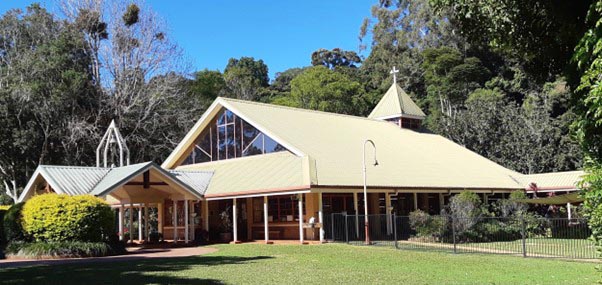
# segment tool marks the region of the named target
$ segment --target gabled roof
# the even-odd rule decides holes
[[[581,181],[585,171],[567,171],[565,172],[558,172],[523,175],[519,180],[525,189],[528,190],[577,190],[577,184]]]
[[[168,182],[177,184],[193,195],[199,198],[203,195],[211,178],[212,173],[199,171],[193,172],[187,172],[181,171],[171,173],[163,169],[154,162],[147,162],[127,166],[110,168],[59,166],[40,165],[37,169],[25,188],[18,200],[23,201],[34,189],[34,185],[38,179],[44,179],[51,186],[53,190],[60,194],[77,195],[89,194],[97,196],[102,196],[106,195],[130,181],[130,180],[146,171],[153,169],[162,175]]]
[[[289,152],[283,151],[262,155],[258,155],[234,159],[223,160],[206,163],[188,165],[178,168],[178,171],[185,172],[192,170],[212,170],[214,174],[205,194],[205,198],[224,197],[238,195],[251,195],[258,192],[263,193],[273,191],[284,192],[310,188],[310,182],[308,178],[304,176],[304,158],[296,156]]]
[[[368,117],[370,118],[381,119],[404,116],[410,117],[423,118],[426,116],[424,113],[401,87],[395,82],[388,90],[373,110]]]
[[[362,150],[364,141],[371,138],[377,146],[377,154],[380,165],[376,168],[368,167],[368,185],[399,188],[488,189],[523,189],[514,177],[522,175],[497,164],[439,135],[422,133],[400,128],[388,122],[367,118],[286,107],[225,98],[218,98],[195,126],[200,127],[213,117],[207,114],[217,113],[219,108],[226,108],[282,144],[296,156],[310,158],[311,163],[303,171],[304,177],[311,177],[311,186],[349,186],[356,187],[362,185]],[[188,153],[184,150],[193,143],[199,130],[193,128],[162,166],[169,168],[176,167],[178,162]],[[210,184],[219,183],[219,164],[205,163],[198,165],[198,169],[215,169],[215,176]],[[237,164],[247,164],[245,158],[235,158],[227,161],[234,170]],[[212,193],[214,188],[211,184],[207,195]],[[264,179],[280,179],[273,176]],[[371,157],[371,151],[366,157]]]

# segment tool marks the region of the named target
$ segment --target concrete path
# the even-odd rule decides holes
[[[46,265],[76,264],[91,263],[115,262],[124,261],[132,261],[152,259],[184,257],[195,256],[212,253],[217,251],[217,249],[208,247],[184,247],[180,248],[153,248],[149,249],[133,248],[128,248],[128,254],[115,256],[83,258],[32,259],[4,259],[0,260],[0,269],[5,268],[9,268],[29,266]]]

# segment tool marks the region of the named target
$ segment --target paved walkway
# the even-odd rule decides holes
[[[217,249],[208,247],[184,247],[180,248],[153,248],[149,249],[133,248],[128,248],[128,254],[115,256],[83,258],[43,259],[4,259],[0,260],[0,269],[5,268],[9,268],[29,266],[44,265],[76,264],[91,263],[115,262],[122,261],[131,261],[151,259],[183,257],[195,256],[212,253],[217,251]]]

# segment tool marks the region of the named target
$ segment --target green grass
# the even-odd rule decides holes
[[[533,256],[538,256],[542,255],[547,256],[558,256],[572,258],[596,258],[597,254],[595,246],[591,241],[583,239],[564,239],[542,238],[530,238],[526,240],[525,246],[528,255]],[[517,241],[499,242],[477,243],[463,244],[458,246],[481,248],[491,250],[510,251],[520,253],[522,253],[522,240],[515,240]]]
[[[292,245],[264,245],[244,244],[240,245],[218,245],[219,252],[203,256],[108,263],[94,263],[75,265],[42,266],[26,268],[0,269],[0,281],[9,284],[28,283],[45,284],[49,283],[72,284],[144,284],[148,283],[167,284],[197,284],[201,283],[218,284],[331,284],[335,283],[356,284],[593,284],[600,276],[595,270],[595,264],[569,261],[494,255],[454,254],[435,252],[426,252],[375,247],[364,247],[336,244],[304,246]]]

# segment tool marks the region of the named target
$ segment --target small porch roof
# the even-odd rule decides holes
[[[98,196],[105,196],[122,187],[132,180],[148,171],[152,171],[161,180],[167,184],[177,187],[194,197],[200,199],[206,190],[213,173],[210,171],[168,171],[162,168],[154,162],[147,162],[127,166],[111,168],[40,165],[36,170],[17,201],[22,202],[33,195],[38,184],[44,181],[56,192],[60,194],[77,195],[88,194]]]

